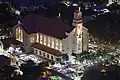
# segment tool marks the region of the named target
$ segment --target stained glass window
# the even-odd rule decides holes
[[[23,42],[23,32],[20,28],[19,26],[16,30],[16,40]]]

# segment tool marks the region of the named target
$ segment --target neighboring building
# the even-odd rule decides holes
[[[109,5],[115,2],[118,2],[116,3],[120,4],[120,0],[107,0],[107,5]]]
[[[15,38],[3,38],[5,39],[0,39],[0,50],[3,51],[9,49],[9,47],[19,47],[23,46],[23,42],[22,44],[19,40],[18,42]]]
[[[45,17],[41,15],[35,14],[30,14],[26,16],[23,20],[24,21],[18,22],[18,24],[17,25],[13,27],[13,36],[16,37],[16,40],[23,42],[26,47],[26,49],[28,52],[32,50],[34,51],[34,53],[38,55],[46,58],[52,60],[57,61],[61,61],[62,59],[60,58],[62,58],[61,54],[67,53],[69,57],[70,61],[74,61],[73,58],[73,56],[71,55],[73,52],[77,54],[79,54],[83,51],[87,51],[88,49],[88,29],[84,27],[83,28],[82,19],[82,14],[78,8],[74,13],[73,26],[71,26],[60,21],[61,20],[56,20]]]

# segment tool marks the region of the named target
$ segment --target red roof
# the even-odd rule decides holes
[[[22,26],[28,34],[30,34],[38,32],[48,35],[54,37],[61,39],[68,37],[65,35],[65,32],[70,32],[75,28],[67,24],[62,22],[63,21],[48,18],[43,16],[39,14],[40,15],[36,14],[32,14],[32,13],[28,15],[23,19],[22,24]]]
[[[61,52],[59,51],[46,46],[38,43],[35,43],[31,46],[33,47],[46,52],[59,57],[61,54]]]

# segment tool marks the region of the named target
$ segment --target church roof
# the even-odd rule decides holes
[[[25,30],[28,34],[36,33],[39,32],[56,38],[62,39],[67,37],[65,34],[65,32],[70,32],[75,28],[67,24],[62,22],[63,21],[48,18],[43,16],[39,14],[34,14],[30,13],[32,14],[27,15],[23,20],[21,23],[21,25]]]
[[[46,52],[59,57],[61,54],[61,52],[59,51],[46,46],[38,43],[35,43],[31,46],[33,47]]]

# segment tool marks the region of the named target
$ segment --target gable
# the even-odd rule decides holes
[[[15,37],[16,35],[16,29],[20,27],[20,28],[23,32],[24,34],[28,34],[27,33],[23,27],[19,24],[15,25],[12,29],[12,37]]]
[[[14,26],[13,29],[15,29],[15,30],[20,27],[21,30],[25,32],[25,29],[24,31],[23,26],[22,28],[20,24],[18,24]]]

